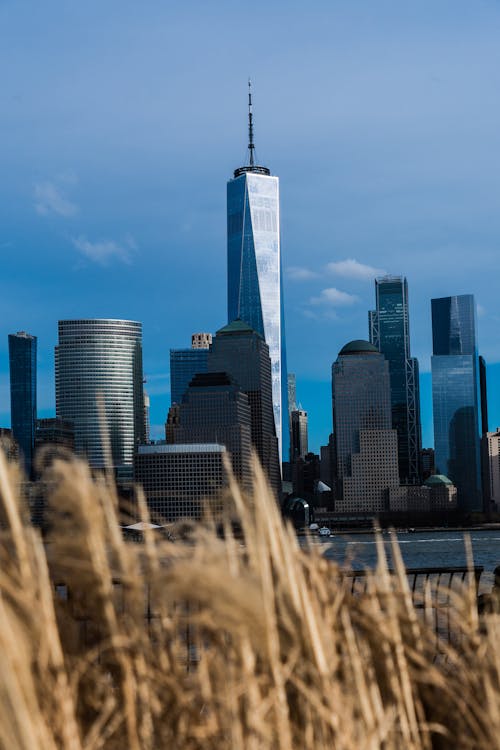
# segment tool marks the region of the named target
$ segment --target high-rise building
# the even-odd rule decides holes
[[[399,276],[384,276],[375,280],[376,302],[376,310],[369,313],[370,340],[386,358],[389,364],[391,391],[392,427],[398,432],[398,458],[400,481],[403,483],[418,484],[421,477],[420,456],[421,438],[419,383],[419,371],[417,358],[411,357],[410,348],[408,290],[407,279]]]
[[[357,340],[344,345],[332,367],[332,399],[337,481],[338,483],[335,510],[344,513],[371,513],[389,510],[389,491],[398,488],[399,482],[397,446],[397,433],[392,428],[389,363],[376,347],[367,341]]]
[[[170,370],[171,404],[181,403],[183,395],[192,379],[196,374],[206,372],[207,366],[208,351],[212,341],[212,335],[209,333],[196,333],[192,335],[192,344],[191,349],[170,349]]]
[[[170,445],[163,443],[139,446],[134,460],[134,478],[142,486],[153,522],[174,521],[180,518],[189,518],[200,519],[206,511],[217,517],[223,512],[223,488],[226,483],[226,474],[223,459],[226,449],[225,445],[211,443]]]
[[[200,443],[216,443],[224,445],[230,454],[233,471],[237,479],[248,489],[251,485],[251,411],[248,398],[230,375],[226,371],[196,374],[191,382],[179,407],[179,422],[173,431],[173,438],[176,444]]]
[[[308,416],[306,411],[301,409],[297,409],[291,412],[291,456],[292,462],[298,458],[304,459],[308,451]]]
[[[22,331],[8,336],[9,350],[10,383],[11,417],[12,437],[18,445],[25,470],[29,476],[32,472],[35,436],[35,426],[37,414],[37,338],[23,331]]]
[[[476,326],[474,295],[459,295],[432,300],[433,355],[431,361],[436,471],[449,477],[457,488],[459,509],[463,511],[482,511],[480,467],[479,386],[479,368],[476,339]]]
[[[228,283],[228,323],[240,318],[264,338],[268,346],[272,367],[272,391],[274,416],[280,456],[288,456],[289,428],[283,302],[281,270],[279,178],[271,175],[269,168],[255,164],[251,93],[249,89],[249,163],[235,170],[233,179],[227,183]]]
[[[248,398],[251,416],[251,431],[252,443],[272,488],[278,497],[281,485],[278,445],[273,414],[271,364],[268,347],[263,337],[246,323],[240,320],[235,320],[218,331],[214,337],[208,359],[208,372],[228,372]]]
[[[144,441],[147,445],[150,441],[150,398],[146,390],[144,388],[143,393],[144,412],[143,417],[144,425],[143,429],[144,437]]]
[[[485,500],[485,509],[488,511],[500,512],[500,428],[493,432],[489,432],[483,437],[486,444],[486,462],[485,473],[488,483],[484,488]]]
[[[133,321],[108,319],[59,320],[59,337],[55,352],[56,384],[56,416],[74,423],[76,452],[87,457],[92,468],[102,468],[109,463],[118,470],[119,475],[132,470],[134,451],[137,445],[145,441],[144,428],[143,375],[142,360],[142,324]],[[108,438],[112,456],[106,457],[106,446]],[[104,414],[99,413],[102,402]]]
[[[484,435],[488,432],[488,410],[487,387],[487,369],[485,359],[481,356],[479,356],[479,371],[480,393],[481,424],[481,434]]]

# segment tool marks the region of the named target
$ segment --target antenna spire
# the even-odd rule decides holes
[[[251,81],[249,78],[248,83],[248,113],[249,135],[249,142],[248,146],[249,152],[249,164],[252,168],[254,165],[254,152],[255,146],[253,140],[253,125],[252,104],[251,85]]]

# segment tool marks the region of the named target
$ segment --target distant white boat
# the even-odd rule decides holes
[[[319,527],[319,532],[318,532],[320,536],[328,536],[328,538],[331,534],[331,531],[329,527],[324,526],[320,528]]]
[[[318,524],[313,522],[309,526],[309,530],[312,531],[319,531],[319,526]]]

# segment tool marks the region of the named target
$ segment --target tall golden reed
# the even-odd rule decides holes
[[[124,542],[120,531],[115,490],[106,477],[93,479],[85,465],[79,461],[55,462],[50,479],[51,534],[45,544],[29,525],[17,493],[18,477],[0,453],[0,478],[2,530],[0,549],[0,749],[5,750],[189,749],[218,750],[332,750],[446,748],[488,749],[500,747],[500,617],[492,614],[478,621],[473,590],[451,594],[450,623],[453,640],[440,641],[422,609],[415,608],[397,545],[393,546],[397,574],[389,573],[381,544],[377,570],[367,577],[366,591],[353,593],[344,570],[324,559],[313,545],[307,550],[299,546],[294,532],[283,524],[257,462],[251,502],[232,481],[226,501],[241,522],[245,544],[233,535],[227,519],[223,539],[210,522],[186,529],[182,540],[171,543],[147,531],[143,545]]]

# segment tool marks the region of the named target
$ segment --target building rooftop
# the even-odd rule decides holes
[[[365,340],[354,340],[348,343],[339,351],[339,356],[351,355],[370,354],[379,354],[379,350],[375,346],[369,342]]]
[[[139,445],[136,452],[141,455],[150,454],[174,454],[197,453],[222,453],[226,452],[226,446],[216,443],[201,443],[179,444],[169,444],[162,442],[160,443]]]
[[[448,485],[453,485],[452,481],[444,475],[440,474],[436,475],[431,475],[424,483],[425,486]]]
[[[241,333],[253,333],[260,336],[249,324],[245,322],[238,318],[228,324],[216,332],[216,336],[223,335],[231,335]]]

